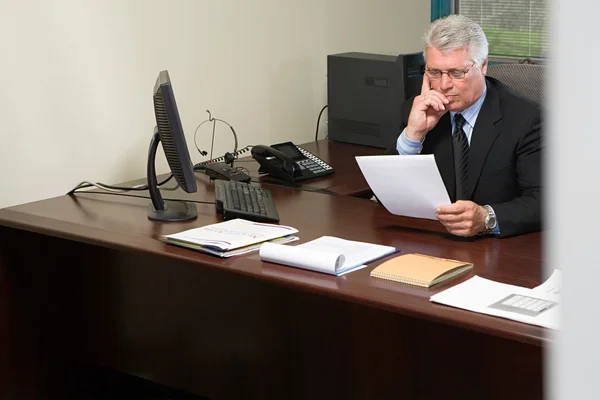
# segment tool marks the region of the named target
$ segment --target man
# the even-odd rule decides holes
[[[395,150],[400,154],[434,154],[437,165],[453,204],[438,206],[436,217],[451,234],[462,236],[487,234],[505,237],[540,230],[541,218],[541,113],[538,105],[520,96],[497,80],[486,76],[488,51],[488,42],[481,27],[464,16],[452,15],[432,23],[424,36],[425,71],[421,93],[403,106],[401,133]]]

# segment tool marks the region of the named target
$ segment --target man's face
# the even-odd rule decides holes
[[[435,90],[445,95],[450,102],[445,107],[450,111],[462,111],[474,104],[477,100],[482,95],[485,83],[485,73],[487,69],[487,60],[480,66],[474,65],[467,50],[461,49],[443,53],[434,48],[426,48],[426,69],[433,69],[442,71],[455,70],[469,70],[463,79],[453,79],[444,72],[439,79],[430,78],[431,87]]]

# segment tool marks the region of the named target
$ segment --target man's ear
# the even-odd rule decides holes
[[[482,65],[482,74],[485,75],[486,75],[487,71],[488,63],[488,59],[485,59]]]

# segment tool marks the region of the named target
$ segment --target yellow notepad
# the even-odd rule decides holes
[[[460,261],[434,257],[420,254],[404,254],[387,261],[376,267],[370,274],[373,277],[390,280],[423,287],[429,287],[462,273],[472,268],[474,264]]]

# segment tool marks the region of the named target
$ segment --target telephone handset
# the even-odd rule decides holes
[[[253,158],[258,161],[261,166],[259,170],[260,173],[267,173],[291,183],[326,176],[334,173],[334,169],[329,165],[312,153],[302,148],[295,145],[291,142],[285,142],[269,146],[259,145],[252,147],[251,153]]]

